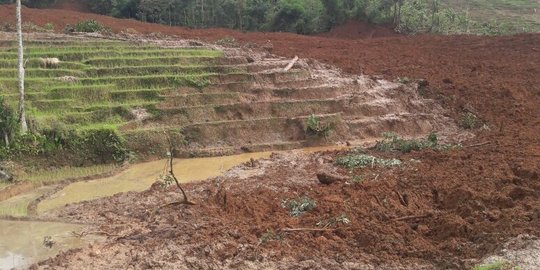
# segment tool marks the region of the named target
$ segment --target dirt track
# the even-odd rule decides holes
[[[422,162],[399,169],[361,173],[379,174],[378,180],[353,186],[342,183],[326,186],[319,185],[314,177],[314,166],[319,166],[317,157],[300,158],[294,164],[287,158],[277,158],[264,175],[242,181],[233,177],[225,182],[228,192],[219,191],[211,182],[187,187],[196,196],[199,206],[169,212],[163,211],[151,218],[146,211],[164,202],[164,191],[154,190],[139,195],[128,194],[105,200],[69,207],[58,214],[71,219],[86,219],[109,223],[100,229],[119,236],[113,244],[71,252],[49,262],[53,265],[71,267],[91,262],[96,266],[132,264],[136,267],[152,266],[171,267],[170,263],[206,268],[223,266],[253,268],[263,266],[269,260],[258,261],[264,257],[275,261],[286,260],[282,265],[265,265],[269,267],[360,267],[349,262],[396,267],[391,262],[407,267],[412,265],[441,268],[464,268],[497,249],[507,240],[520,234],[540,235],[540,98],[540,34],[533,34],[494,38],[461,36],[441,37],[426,36],[385,38],[365,40],[332,39],[280,33],[242,33],[225,29],[193,30],[156,25],[67,11],[25,10],[23,16],[41,25],[50,21],[59,27],[67,23],[73,23],[84,17],[97,19],[118,32],[130,27],[141,33],[157,32],[188,38],[215,40],[231,35],[241,42],[251,42],[263,45],[270,41],[275,54],[317,59],[337,66],[350,73],[381,74],[392,79],[403,76],[426,79],[429,84],[427,95],[441,102],[458,122],[463,112],[473,112],[488,124],[489,130],[477,130],[478,136],[464,145],[483,144],[450,152],[422,152],[399,157],[404,160],[416,159]],[[344,211],[351,219],[351,225],[339,225],[336,231],[287,233],[283,240],[259,245],[259,238],[268,230],[289,227],[312,227],[319,219],[341,215]],[[281,199],[305,192],[319,202],[317,209],[298,219],[291,218],[279,206]],[[0,17],[13,21],[13,6],[1,6]],[[391,218],[432,213],[429,217],[395,222]],[[397,194],[407,194],[409,202],[404,205]],[[324,159],[331,159],[337,154],[329,152]],[[89,211],[88,216],[79,214],[81,210]],[[101,214],[93,213],[91,209],[100,209]],[[180,255],[173,254],[180,247]]]

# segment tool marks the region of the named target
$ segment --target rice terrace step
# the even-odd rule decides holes
[[[405,131],[404,136],[419,136],[430,131],[429,127],[453,126],[452,122],[442,115],[442,109],[419,96],[414,85],[407,85],[372,79],[366,76],[351,76],[316,63],[300,60],[288,71],[283,70],[291,60],[265,53],[222,47],[212,44],[194,47],[179,41],[176,45],[168,41],[164,47],[159,41],[147,40],[143,42],[118,41],[59,35],[58,40],[29,37],[26,43],[26,88],[30,120],[33,128],[45,131],[59,127],[74,132],[87,132],[93,130],[112,129],[125,138],[131,150],[144,159],[159,152],[147,149],[162,149],[165,142],[164,132],[173,130],[181,135],[178,140],[189,152],[204,155],[236,152],[248,149],[279,149],[299,147],[312,144],[330,144],[340,141],[379,136],[386,131]],[[0,95],[14,108],[18,100],[16,70],[17,65],[15,43],[5,40],[0,42]],[[311,135],[307,123],[308,117],[315,117],[322,125],[331,127],[331,132],[321,137]],[[391,114],[409,115],[394,119]],[[431,117],[422,117],[426,113],[431,113]]]

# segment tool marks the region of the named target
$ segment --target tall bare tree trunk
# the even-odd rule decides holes
[[[19,121],[21,125],[21,132],[25,134],[28,130],[26,121],[25,102],[25,94],[24,83],[25,79],[24,62],[24,53],[23,42],[22,29],[21,6],[21,0],[17,0],[16,14],[17,20],[17,28],[18,50],[18,60],[19,82],[19,106],[18,110],[19,114]]]

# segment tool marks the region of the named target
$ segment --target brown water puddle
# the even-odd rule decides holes
[[[23,269],[34,263],[56,255],[61,251],[81,247],[91,242],[99,240],[99,237],[88,236],[80,238],[75,236],[72,232],[80,232],[85,226],[70,224],[47,222],[13,221],[5,220],[0,220],[0,269]],[[49,248],[44,245],[44,239],[48,236],[55,243]]]
[[[148,189],[158,178],[163,171],[166,161],[164,160],[157,161],[132,165],[131,167],[117,175],[111,177],[89,181],[70,184],[47,199],[38,204],[37,211],[40,213],[68,204],[110,196],[118,193],[132,191],[142,191]],[[268,158],[273,152],[268,152],[250,153],[228,156],[202,158],[180,159],[175,160],[173,164],[176,175],[181,182],[190,182],[203,180],[220,175],[233,167],[246,162],[252,159]],[[313,152],[340,149],[344,147],[340,146],[328,146],[326,147],[317,147],[301,149],[296,151],[309,153]]]

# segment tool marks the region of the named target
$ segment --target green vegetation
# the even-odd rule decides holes
[[[409,33],[426,32],[444,34],[470,34],[493,35],[540,31],[540,2],[533,0],[279,0],[275,1],[255,0],[211,0],[83,0],[94,12],[124,18],[132,18],[147,22],[200,28],[215,27],[235,28],[244,31],[286,31],[307,34],[322,32],[351,19],[393,25],[398,32]],[[68,26],[65,30],[69,32],[100,32],[108,30],[94,21],[85,21],[73,26]],[[23,4],[33,7],[44,7],[52,5],[56,0],[23,0]],[[227,38],[221,41],[225,45],[235,45],[235,40]],[[14,0],[0,0],[0,3],[12,3]],[[42,31],[52,28],[35,26]],[[3,28],[13,30],[12,26],[5,24]]]
[[[374,148],[374,149],[378,151],[385,152],[398,151],[404,153],[408,153],[412,151],[420,151],[425,149],[440,150],[448,150],[454,148],[459,147],[459,145],[451,144],[439,144],[438,137],[436,133],[431,133],[424,139],[404,139],[400,137],[393,133],[383,133],[383,141],[378,141]]]
[[[286,199],[281,202],[281,207],[287,209],[288,209],[290,215],[294,217],[298,217],[306,212],[311,210],[315,208],[316,206],[316,202],[312,199],[306,196],[304,196],[294,199]]]
[[[75,24],[74,26],[66,25],[66,28],[63,30],[66,32],[76,32],[93,33],[97,33],[107,31],[107,28],[101,24],[94,20],[88,20],[86,21],[81,21]]]
[[[397,159],[386,159],[375,157],[370,155],[362,154],[347,154],[349,155],[338,157],[336,160],[336,164],[343,167],[350,169],[357,168],[362,168],[370,166],[376,166],[389,167],[401,165],[403,163]]]
[[[322,137],[327,137],[329,134],[332,128],[330,124],[326,124],[322,123],[318,117],[313,114],[311,114],[308,118],[306,122],[306,127],[307,125],[306,131],[308,134],[317,136]]]
[[[25,50],[28,57],[25,82],[27,111],[31,132],[23,135],[19,133],[15,111],[18,98],[16,73],[17,61],[17,53],[13,47],[0,48],[0,159],[40,156],[65,156],[72,165],[117,163],[125,161],[131,158],[122,134],[118,131],[119,127],[136,119],[135,110],[143,110],[151,116],[160,114],[155,105],[163,100],[162,95],[172,89],[183,86],[201,89],[209,85],[214,77],[217,77],[216,71],[228,71],[217,66],[217,59],[222,56],[222,52],[208,49],[173,48],[162,48],[151,45],[140,46],[112,41],[108,42],[49,42],[28,42]],[[44,60],[58,58],[59,64],[44,67]],[[96,26],[88,21],[80,25],[89,28]]]
[[[278,241],[282,239],[284,237],[278,232],[273,231],[275,230],[269,229],[264,233],[263,233],[259,239],[259,243],[261,244],[265,244],[270,241]]]
[[[181,0],[84,0],[94,12],[125,18],[134,18],[142,21],[192,27],[224,27],[250,31],[286,31],[306,34],[322,32],[352,19],[376,23],[393,24],[398,31],[408,33],[426,32],[447,34],[458,33],[487,34],[505,34],[529,31],[540,31],[540,20],[534,9],[540,9],[540,3],[530,0],[369,0],[283,0],[275,1],[253,0],[238,1],[232,0],[209,1]],[[234,39],[223,39],[223,45],[234,45]]]
[[[23,178],[35,183],[52,183],[66,180],[71,179],[78,179],[91,176],[99,175],[110,172],[111,172],[118,167],[113,164],[103,164],[99,165],[84,167],[67,167],[57,168],[46,170],[42,170],[34,172]]]
[[[513,265],[509,263],[504,261],[496,261],[496,262],[480,265],[473,268],[473,270],[520,270],[520,268],[516,266],[511,266]]]
[[[463,114],[462,115],[459,122],[459,126],[464,129],[473,129],[480,128],[482,125],[482,121],[474,114],[470,112],[467,112]]]
[[[342,224],[350,224],[351,222],[349,218],[345,214],[341,214],[340,216],[324,219],[316,223],[316,226],[325,228],[333,226],[341,223]]]
[[[475,26],[471,26],[471,28],[475,27],[478,29],[471,29],[472,32],[480,32],[484,31],[489,34],[500,34],[520,32],[540,32],[540,2],[533,0],[442,0],[442,4],[446,7],[450,7],[459,12],[466,14],[473,20],[479,23]]]

